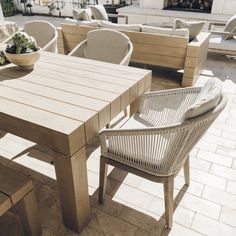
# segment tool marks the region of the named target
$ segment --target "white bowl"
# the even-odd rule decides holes
[[[39,50],[35,52],[22,54],[14,54],[5,52],[7,59],[12,63],[16,65],[18,65],[18,69],[21,70],[32,70],[34,68],[34,64],[39,60],[41,51],[41,48],[39,48]]]

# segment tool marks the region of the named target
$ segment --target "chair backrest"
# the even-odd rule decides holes
[[[108,29],[97,29],[99,30],[95,30],[88,32],[87,39],[87,44],[85,48],[85,52],[84,53],[86,58],[91,59],[108,62],[116,64],[120,64],[121,62],[129,52],[131,43],[128,37],[122,33],[120,32]]]
[[[44,49],[45,46],[53,40],[55,35],[56,35],[56,29],[51,23],[44,21],[37,20],[35,21],[26,22],[24,25],[24,31],[31,36],[33,36],[35,39],[37,43],[37,45],[43,49]]]

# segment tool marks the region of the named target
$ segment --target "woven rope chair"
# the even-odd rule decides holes
[[[219,98],[219,103],[210,110],[199,116],[189,119],[184,119],[186,112],[196,100],[200,99],[200,95],[204,94],[204,88],[192,87],[194,88],[187,88],[149,93],[143,96],[137,112],[124,126],[116,130],[105,130],[100,133],[101,152],[100,167],[99,202],[101,205],[104,200],[107,177],[107,170],[108,164],[122,169],[155,182],[159,182],[164,184],[165,209],[166,224],[169,229],[172,226],[174,178],[184,166],[185,182],[189,186],[189,153],[226,106],[227,100],[221,91]],[[206,90],[204,95],[208,95],[209,90]]]
[[[133,50],[133,44],[126,35],[120,32],[114,30],[108,29],[99,29],[95,30],[89,31],[87,35],[87,39],[78,44],[68,55],[78,57],[91,59],[101,61],[127,66],[128,66],[130,61]],[[127,108],[125,108],[124,111],[125,116],[127,116]],[[109,124],[106,126],[109,127]]]

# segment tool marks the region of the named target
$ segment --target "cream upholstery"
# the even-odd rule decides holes
[[[103,20],[108,21],[108,16],[105,9],[103,5],[91,5],[91,10],[93,15],[96,20]]]
[[[73,12],[73,19],[78,20],[83,20],[88,21],[92,20],[91,16],[92,14],[90,9],[73,9],[72,14]]]
[[[133,50],[132,44],[127,36],[120,32],[108,29],[100,29],[94,30],[89,32],[87,36],[87,40],[80,43],[69,55],[74,56],[84,57],[90,59],[108,62],[116,64],[128,65],[130,60],[131,55]]]
[[[196,37],[201,31],[204,26],[205,22],[199,22],[189,21],[185,21],[181,19],[176,19],[174,24],[174,28],[177,29],[185,28],[189,29],[189,37],[190,41],[196,38]]]
[[[162,35],[171,35],[183,37],[189,37],[189,30],[184,28],[182,29],[176,29],[166,28],[150,26],[143,25],[141,31],[143,32],[150,33],[154,33]]]
[[[99,27],[100,25],[100,21],[97,20],[85,21],[76,20],[76,19],[65,18],[65,23],[76,25],[82,25],[86,26]]]
[[[31,36],[32,36],[35,38],[38,45],[40,47],[45,51],[54,52],[56,52],[57,46],[57,40],[58,34],[56,29],[51,23],[44,21],[37,20],[35,21],[26,22],[24,25],[24,31]]]
[[[135,31],[140,32],[141,30],[141,24],[119,24],[113,23],[106,21],[100,21],[100,23],[101,27],[106,28],[114,29],[115,30],[120,30],[124,31],[122,30],[129,31]]]
[[[143,96],[137,112],[132,118],[128,120],[122,128],[116,129],[105,130],[100,133],[101,152],[100,169],[99,198],[99,202],[103,204],[105,193],[108,164],[156,182],[160,182],[164,184],[165,207],[166,223],[168,228],[172,228],[173,202],[174,178],[184,166],[185,182],[189,186],[189,154],[194,147],[223,110],[226,105],[227,101],[226,97],[219,90],[221,81],[216,80],[208,83],[203,87],[194,87],[154,92],[148,93]],[[217,97],[217,101],[206,109],[203,114],[188,120],[182,118],[185,113],[197,100],[199,102],[205,99],[212,100]]]
[[[193,104],[187,109],[183,116],[185,120],[194,118],[204,114],[215,108],[218,104],[221,99],[222,91],[222,86],[221,82],[217,79],[211,78],[205,85],[201,90]]]

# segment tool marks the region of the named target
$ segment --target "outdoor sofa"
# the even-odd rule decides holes
[[[160,29],[160,32],[154,27],[143,26],[138,24],[122,25],[96,21],[81,25],[77,22],[73,20],[69,20],[65,23],[62,23],[58,30],[58,52],[64,54],[70,53],[77,44],[86,39],[88,32],[99,27],[110,28],[121,31],[129,37],[134,46],[134,50],[131,59],[132,62],[136,62],[180,70],[184,70],[181,86],[192,86],[196,81],[206,60],[208,48],[209,38],[210,34],[202,31],[195,39],[189,42],[188,34],[185,29],[175,30],[175,32],[171,29]]]

